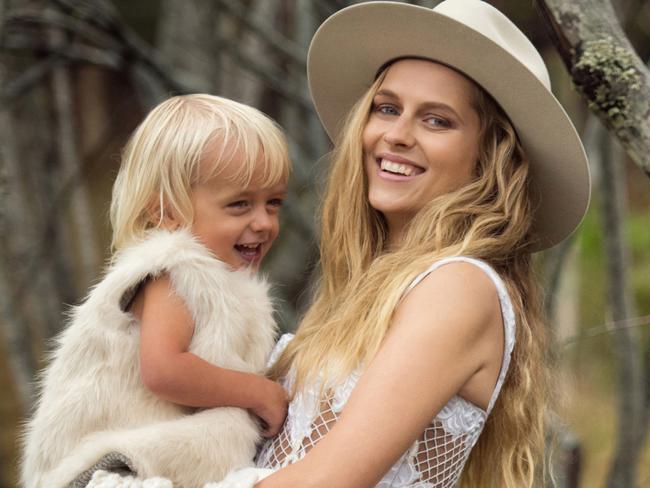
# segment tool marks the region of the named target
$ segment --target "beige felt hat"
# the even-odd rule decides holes
[[[516,26],[499,11],[487,3],[479,0],[445,0],[432,9],[398,2],[372,2],[357,4],[338,11],[324,22],[313,37],[308,56],[308,76],[311,95],[320,118],[330,137],[335,140],[340,126],[353,105],[371,85],[381,67],[391,60],[404,57],[416,57],[435,60],[455,68],[477,82],[499,103],[511,120],[531,162],[531,174],[537,202],[533,226],[536,250],[546,249],[558,243],[572,233],[581,221],[587,209],[590,196],[590,176],[585,152],[576,130],[566,113],[551,92],[549,75],[541,57],[533,45]]]

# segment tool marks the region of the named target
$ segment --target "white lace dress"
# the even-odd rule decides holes
[[[504,328],[504,355],[498,380],[486,411],[458,396],[454,396],[434,418],[431,423],[420,436],[390,469],[378,484],[376,488],[451,488],[456,486],[468,457],[479,436],[502,387],[508,368],[515,341],[515,322],[513,308],[504,283],[495,271],[484,262],[469,257],[453,257],[439,260],[413,280],[406,292],[415,286],[433,270],[449,262],[460,261],[472,263],[484,271],[495,284],[500,301]],[[357,370],[347,378],[345,382],[332,390],[328,398],[319,398],[319,384],[309,386],[296,394],[289,406],[287,419],[280,433],[264,445],[257,459],[257,467],[277,469],[300,460],[335,424],[362,372]],[[271,365],[293,337],[290,333],[281,337],[270,359]],[[291,386],[291,373],[283,384],[288,390]]]

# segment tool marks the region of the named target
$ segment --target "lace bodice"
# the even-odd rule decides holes
[[[496,272],[484,262],[466,257],[453,257],[440,260],[415,278],[406,291],[408,292],[433,270],[451,261],[462,261],[472,263],[484,271],[495,284],[500,302],[504,328],[504,356],[498,380],[486,411],[458,396],[454,396],[433,419],[431,423],[378,484],[376,488],[451,488],[456,486],[468,457],[480,434],[503,384],[508,368],[515,340],[515,322],[513,308],[505,286]],[[266,468],[277,469],[300,460],[335,424],[362,372],[357,369],[341,384],[329,390],[327,398],[320,398],[320,384],[312,384],[296,394],[289,405],[287,419],[280,433],[264,445],[257,459],[257,466]],[[273,352],[269,361],[271,365],[294,336],[286,333],[281,338]],[[288,390],[293,385],[290,373],[283,383]]]

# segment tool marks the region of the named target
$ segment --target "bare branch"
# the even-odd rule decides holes
[[[47,54],[71,61],[89,63],[117,70],[129,70],[135,65],[139,65],[151,72],[167,86],[168,90],[177,93],[189,93],[197,90],[175,78],[156,50],[143,41],[110,12],[106,11],[107,6],[106,2],[79,3],[84,6],[83,15],[76,11],[77,17],[73,20],[66,18],[66,14],[51,8],[14,10],[7,17],[1,48],[6,51],[25,51],[35,54]],[[69,34],[63,38],[60,44],[47,43],[47,32],[58,28]],[[54,3],[69,9],[74,8],[78,4],[60,0]]]
[[[229,14],[249,30],[257,36],[269,46],[288,58],[291,62],[296,63],[303,73],[306,72],[306,52],[298,45],[275,29],[270,28],[268,24],[263,23],[253,16],[247,15],[246,9],[241,4],[241,2],[229,0],[218,0],[219,5]]]
[[[297,83],[287,78],[279,71],[262,66],[258,61],[239,48],[234,41],[223,38],[221,40],[222,45],[226,50],[228,55],[245,69],[260,77],[264,81],[275,91],[287,99],[299,105],[301,109],[309,111],[313,110],[311,102]]]

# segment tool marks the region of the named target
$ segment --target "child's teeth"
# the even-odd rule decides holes
[[[381,170],[388,171],[392,173],[403,174],[401,175],[409,176],[413,173],[413,169],[409,166],[403,164],[397,163],[383,159],[381,161]]]

